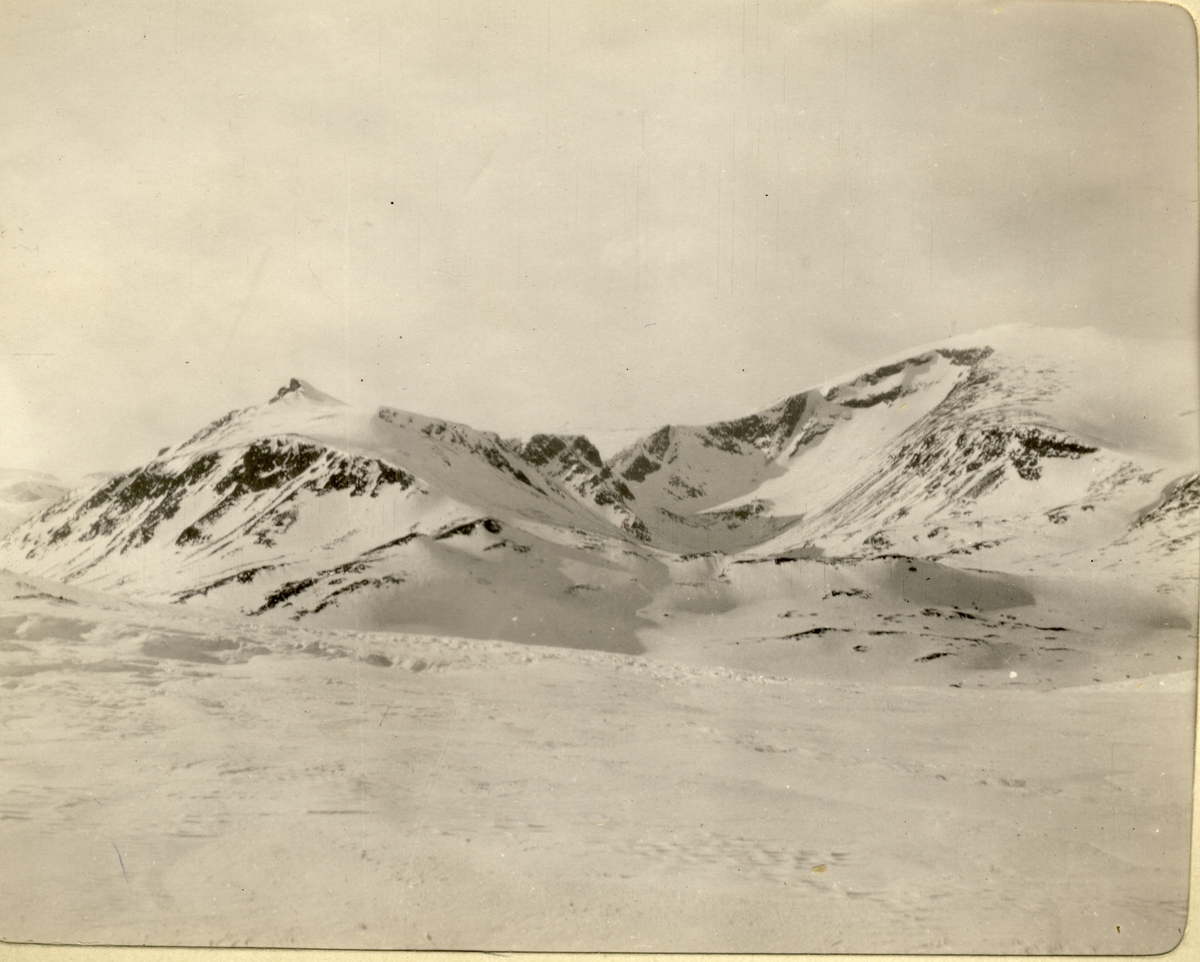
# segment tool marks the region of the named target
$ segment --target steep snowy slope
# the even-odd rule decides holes
[[[1197,585],[1200,578],[1200,560],[1197,549],[1200,514],[1200,474],[1193,473],[1167,483],[1157,501],[1139,511],[1120,537],[1099,549],[1076,552],[1062,559],[1063,564],[1081,569],[1111,572],[1136,582],[1153,586],[1161,593],[1172,595],[1191,605],[1195,602]]]
[[[642,541],[650,541],[650,535],[645,525],[630,507],[633,496],[627,485],[602,460],[599,452],[586,436],[536,434],[526,443],[514,442],[516,450],[526,462],[538,467],[543,475],[558,482],[587,506]]]
[[[794,518],[774,516],[763,517],[765,505],[757,502],[731,505],[728,511],[705,511],[753,490],[781,472],[774,462],[779,450],[811,413],[811,406],[820,398],[814,391],[789,398],[765,411],[738,420],[700,427],[666,426],[617,454],[609,463],[612,472],[626,483],[633,505],[657,544],[683,551],[711,550],[734,551],[753,545],[787,527]]]
[[[754,498],[770,500],[775,511],[804,514],[800,525],[759,549],[768,553],[810,544],[836,555],[896,552],[931,557],[987,552],[988,564],[1018,570],[1043,569],[1076,552],[1095,551],[1125,536],[1142,513],[1159,499],[1163,488],[1197,468],[1194,362],[1186,353],[1125,344],[1086,331],[1034,332],[1014,327],[985,332],[915,354],[903,362],[903,384],[872,383],[864,397],[862,377],[851,383],[852,401],[842,385],[826,391],[825,399],[841,408],[818,443],[799,437],[777,462],[786,470],[754,492]],[[1184,514],[1195,528],[1195,512]]]
[[[631,505],[661,545],[685,551],[746,550],[758,556],[802,551],[843,557],[901,553],[934,558],[988,552],[992,564],[1024,568],[1057,563],[1076,552],[1096,551],[1125,537],[1145,509],[1199,464],[1194,346],[1115,340],[1088,330],[1050,331],[1013,325],[917,348],[870,369],[794,396],[742,420],[701,427],[667,426],[641,440],[609,461],[632,495]],[[1196,511],[1180,514],[1186,532],[1196,529]]]
[[[626,621],[647,596],[633,592],[630,609],[617,585],[624,577],[604,553],[620,558],[627,532],[583,507],[579,500],[489,434],[461,425],[386,408],[371,414],[355,410],[295,379],[267,404],[228,414],[145,466],[55,505],[10,535],[0,550],[0,565],[29,573],[147,598],[217,604],[261,616],[352,618],[358,623],[386,626],[398,617],[394,594],[410,598],[403,614],[406,625],[423,618],[433,628],[531,640],[539,619],[512,614],[515,609],[550,609],[565,596],[610,589],[609,647],[634,647]],[[507,584],[506,591],[489,590],[472,629],[461,616],[479,583]],[[573,605],[584,618],[595,599]],[[439,601],[417,604],[416,594]]]

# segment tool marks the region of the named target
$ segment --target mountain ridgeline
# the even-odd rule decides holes
[[[1002,328],[920,349],[829,385],[802,391],[747,417],[701,426],[665,425],[608,459],[583,435],[539,434],[517,441],[457,423],[388,408],[358,411],[295,378],[261,406],[231,412],[142,466],[50,504],[0,542],[0,564],[13,570],[157,600],[230,606],[251,616],[459,631],[471,635],[558,643],[565,634],[584,634],[588,646],[636,651],[637,611],[693,557],[749,562],[807,557],[846,561],[898,556],[1016,571],[1116,568],[1137,552],[1167,560],[1197,545],[1197,454],[1189,448],[1148,450],[1138,437],[1108,428],[1078,396],[1078,385],[1097,375],[1085,364],[1089,334]],[[1162,590],[1182,590],[1175,565],[1154,576]],[[1180,417],[1180,412],[1146,411],[1144,418]]]

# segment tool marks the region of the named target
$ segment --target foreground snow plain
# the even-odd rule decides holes
[[[878,562],[845,569],[800,562],[753,567],[786,582],[790,609],[779,605],[778,585],[731,612],[675,583],[643,610],[645,655],[264,623],[210,611],[136,603],[24,576],[0,576],[0,762],[6,777],[0,792],[0,897],[5,941],[441,949],[780,952],[1155,953],[1177,944],[1186,920],[1195,663],[1192,628],[1162,628],[1163,613],[1125,604],[1126,623],[1095,618],[1095,602],[1034,585],[1042,599],[988,610],[913,595],[907,568]],[[924,658],[955,646],[991,655]]]

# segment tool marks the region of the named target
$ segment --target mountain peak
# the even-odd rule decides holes
[[[308,401],[338,405],[345,405],[342,401],[317,389],[309,382],[293,377],[287,385],[280,388],[268,403],[274,403],[292,395],[303,398]]]

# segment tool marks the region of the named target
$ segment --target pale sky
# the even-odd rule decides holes
[[[640,429],[738,416],[906,346],[1011,321],[1159,337],[1196,337],[1196,34],[1185,11],[1162,3],[1025,2],[604,0],[541,2],[318,0],[9,0],[0,13],[0,464],[68,475],[136,465],[230,409],[262,402],[294,375],[352,403],[385,404],[468,422],[507,435],[559,430]]]

